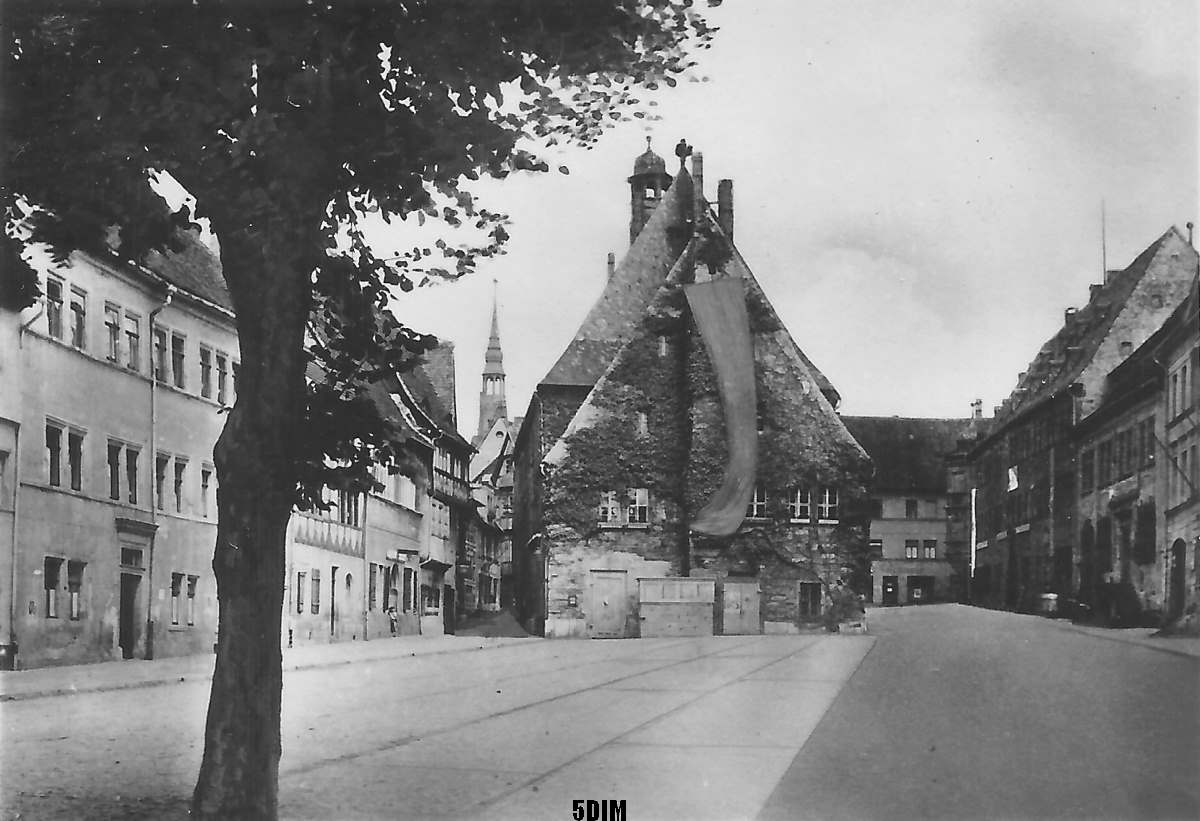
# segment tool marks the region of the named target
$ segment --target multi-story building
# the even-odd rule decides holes
[[[965,579],[956,574],[951,552],[962,547],[951,543],[956,521],[951,517],[947,457],[955,452],[959,439],[972,432],[974,420],[885,417],[843,417],[843,422],[873,460],[876,469],[871,484],[870,546],[872,551],[870,600],[885,605],[956,600],[965,588]]]
[[[693,154],[691,174],[682,163],[689,150],[682,144],[680,170],[672,177],[651,149],[636,159],[631,177],[631,247],[619,265],[611,265],[604,290],[567,348],[536,389],[515,446],[513,549],[522,587],[520,602],[529,627],[548,636],[616,636],[788,632],[822,616],[823,603],[842,581],[866,583],[866,534],[862,511],[870,460],[836,415],[837,392],[794,342],[734,245],[732,182],[720,181],[716,214],[704,199],[702,157]]]
[[[1108,374],[1156,332],[1185,298],[1196,270],[1196,252],[1174,227],[1145,250],[1124,270],[1107,272],[1105,283],[1092,285],[1088,305],[1066,310],[1063,328],[1043,346],[1009,397],[998,407],[988,432],[977,441],[969,454],[975,490],[975,573],[972,583],[972,601],[1010,609],[1034,609],[1043,593],[1092,595],[1095,568],[1087,564],[1080,549],[1087,534],[1079,520],[1080,477],[1086,466],[1076,463],[1075,427],[1098,409],[1106,395]],[[1121,444],[1124,461],[1114,464],[1114,455],[1096,453],[1105,470],[1139,473],[1132,462],[1137,432],[1127,432]]]
[[[5,582],[10,653],[21,667],[210,652],[216,635],[217,603],[211,561],[216,535],[216,476],[211,452],[224,420],[221,410],[235,402],[238,352],[233,316],[215,257],[191,237],[181,253],[154,254],[141,266],[108,254],[74,253],[63,267],[43,266],[41,302],[17,315],[6,313],[4,325],[14,345],[5,345],[4,368],[18,390],[5,390],[6,467],[1,468],[9,529]]]
[[[1198,274],[1187,300],[1164,326],[1155,358],[1164,369],[1164,388],[1161,394],[1162,430],[1159,447],[1162,458],[1164,501],[1164,537],[1160,554],[1164,586],[1164,614],[1167,620],[1175,620],[1189,612],[1194,614],[1200,599],[1200,418],[1200,278]]]

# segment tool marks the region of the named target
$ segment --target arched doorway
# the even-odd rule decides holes
[[[1186,543],[1182,538],[1176,540],[1172,545],[1169,556],[1169,571],[1167,619],[1173,620],[1179,617],[1183,613],[1186,597]]]

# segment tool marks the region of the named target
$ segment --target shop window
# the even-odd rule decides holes
[[[58,618],[58,591],[61,584],[61,572],[64,559],[46,556],[43,569],[45,596],[45,618]]]

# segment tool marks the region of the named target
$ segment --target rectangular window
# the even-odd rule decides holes
[[[800,522],[806,522],[810,521],[811,515],[811,491],[807,488],[797,488],[792,493],[790,497],[788,507],[790,520]]]
[[[767,514],[767,501],[765,492],[762,488],[755,486],[751,501],[747,509],[746,516],[749,518],[766,518]]]
[[[883,539],[873,539],[869,541],[869,554],[872,559],[881,559],[883,555]]]
[[[210,517],[210,489],[213,470],[204,466],[201,470],[201,513],[204,518]]]
[[[617,500],[617,495],[616,491],[606,491],[601,494],[600,503],[598,509],[598,520],[600,523],[615,524],[620,522],[620,507]]]
[[[1111,485],[1113,464],[1112,463],[1112,443],[1110,439],[1100,443],[1097,452],[1097,487],[1102,488]]]
[[[72,287],[70,308],[71,314],[71,345],[80,350],[86,350],[86,336],[87,300],[86,293],[80,289]]]
[[[811,619],[821,616],[822,598],[821,584],[817,582],[798,582],[798,608],[800,618]]]
[[[313,568],[311,582],[311,605],[310,609],[312,614],[318,614],[320,610],[320,575],[319,570]]]
[[[166,331],[160,328],[155,328],[153,332],[153,344],[154,348],[153,357],[153,378],[159,382],[165,382],[167,374],[167,364],[166,360],[167,352],[167,335]]]
[[[109,490],[110,500],[121,500],[120,482],[121,474],[121,458],[122,444],[110,440],[107,449],[107,461],[109,477]]]
[[[140,371],[140,317],[126,311],[124,318],[126,353],[126,368],[135,371]]]
[[[240,367],[237,361],[231,361],[232,391],[233,400],[236,402],[236,397],[239,391],[240,382],[239,377],[239,373]],[[465,461],[464,464],[463,476],[465,479]]]
[[[129,504],[134,505],[138,504],[138,460],[140,452],[132,447],[126,447],[125,454],[125,458],[126,478]]]
[[[68,455],[71,490],[82,491],[82,481],[83,469],[82,462],[84,433],[72,429],[68,434]]]
[[[174,478],[173,489],[175,512],[182,513],[184,496],[183,490],[184,486],[184,479],[187,462],[177,457],[174,462]]]
[[[215,355],[217,370],[217,401],[223,405],[227,404],[228,359],[225,355],[219,352]]]
[[[915,559],[919,558],[919,552],[920,544],[919,540],[913,539],[905,540],[905,559]]]
[[[296,604],[296,612],[302,615],[304,611],[307,576],[306,572],[298,572],[295,590]]]
[[[649,501],[647,488],[630,488],[628,492],[627,521],[632,524],[642,524],[648,522]]]
[[[180,573],[171,573],[171,625],[179,625],[180,609],[180,604],[184,574]]]
[[[50,485],[56,487],[61,486],[61,469],[62,428],[48,422],[45,429],[46,444],[48,459],[48,481]]]
[[[187,626],[195,626],[196,595],[199,577],[195,575],[189,575],[187,578]]]
[[[415,571],[411,568],[404,568],[403,589],[403,608],[404,612],[414,612],[416,607],[415,602]]]
[[[345,490],[338,490],[338,520],[341,524],[354,527],[359,527],[359,493]]]
[[[120,355],[121,317],[119,307],[111,303],[105,303],[106,357],[109,361],[118,362]]]
[[[180,334],[174,333],[171,336],[171,350],[173,385],[180,389],[185,389],[185,352],[186,340],[184,336]]]
[[[919,518],[918,499],[905,499],[905,518],[911,520]]]
[[[937,559],[937,540],[924,540],[923,545],[923,558],[928,559]]]
[[[158,510],[165,510],[165,481],[170,457],[162,454],[158,454],[156,459],[155,470],[155,482],[156,504]]]
[[[143,567],[143,552],[140,548],[124,547],[121,548],[120,561],[122,565],[135,568],[139,568]]]
[[[368,600],[367,607],[368,611],[376,611],[377,595],[378,573],[381,567],[374,563],[369,563],[368,591]]]
[[[827,487],[821,489],[821,498],[818,507],[818,512],[819,520],[832,523],[837,522],[839,518],[839,508],[838,493],[837,489]]]
[[[1156,443],[1154,433],[1155,421],[1155,417],[1151,416],[1143,422],[1144,428],[1144,432],[1145,450],[1143,456],[1143,466],[1147,466],[1152,465],[1155,459],[1155,447]]]
[[[45,614],[47,618],[58,618],[58,590],[61,584],[61,570],[64,559],[46,556],[44,560],[44,564]]]
[[[80,620],[82,616],[81,594],[82,590],[82,578],[86,562],[72,560],[67,562],[68,568],[69,620]]]
[[[64,281],[53,276],[47,278],[46,293],[46,303],[48,330],[49,335],[55,339],[62,340],[64,336],[63,318],[64,290]]]
[[[199,354],[201,381],[200,393],[203,398],[212,398],[212,350],[205,346],[200,346]]]

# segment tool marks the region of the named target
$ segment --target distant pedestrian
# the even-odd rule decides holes
[[[397,635],[398,627],[398,614],[396,608],[393,606],[388,609],[388,614],[390,625],[390,631],[392,636]]]

